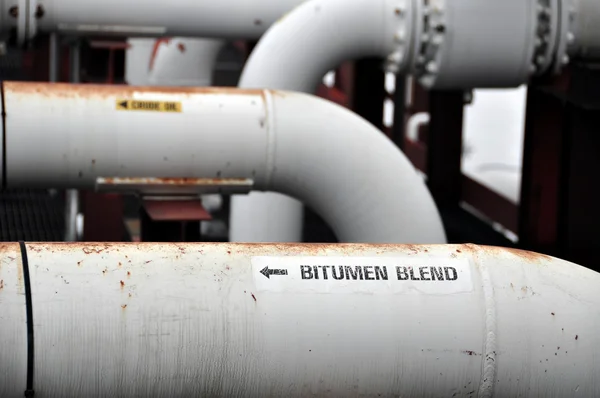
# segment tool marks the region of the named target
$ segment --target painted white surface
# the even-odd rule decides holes
[[[403,44],[394,42],[394,30],[406,28],[409,37],[411,29],[403,25],[404,20],[412,20],[395,14],[396,2],[388,0],[381,1],[363,0],[311,0],[297,7],[268,30],[255,47],[244,68],[239,85],[244,88],[269,88],[313,93],[326,75],[326,83],[331,83],[332,75],[327,73],[343,62],[361,57],[376,56],[386,57]],[[250,195],[232,197],[230,222],[232,241],[297,242],[302,240],[303,210],[302,203],[281,195],[250,193]],[[262,220],[271,212],[278,214],[266,223]],[[347,217],[356,217],[356,210],[352,210]],[[412,7],[407,5],[410,14]]]
[[[389,243],[442,243],[446,241],[441,219],[429,192],[412,165],[392,142],[368,122],[341,106],[307,94],[280,91],[209,88],[148,88],[5,82],[3,87],[6,111],[7,171],[9,187],[41,187],[95,189],[98,178],[182,178],[252,179],[257,191],[275,191],[301,200],[321,215],[342,242]],[[123,99],[181,102],[182,113],[117,110],[117,105]],[[177,187],[168,183],[161,188]],[[372,195],[383,191],[386,195]]]
[[[152,396],[279,396],[294,397],[319,396],[344,397],[415,396],[432,398],[457,396],[500,397],[539,396],[555,398],[599,396],[600,298],[600,274],[567,262],[523,252],[473,246],[267,245],[155,244],[28,244],[36,347],[34,383],[37,397]],[[398,264],[417,260],[425,264],[436,260],[463,261],[469,266],[473,281],[472,291],[453,294],[408,293],[391,300],[389,294],[345,292],[331,294],[257,291],[251,258],[255,256],[293,256],[355,259],[365,257]],[[0,388],[3,397],[23,396],[23,369],[2,361],[14,377],[5,379]],[[19,358],[23,350],[5,338],[10,329],[5,323],[0,330],[0,357]],[[1,248],[0,259],[14,255],[16,243]],[[23,300],[15,290],[0,297]]]
[[[11,242],[11,244],[0,244],[0,345],[3,345],[0,349],[0,397],[22,397],[26,387],[27,363],[27,324],[25,302],[25,290],[23,280],[23,270],[19,245]]]
[[[304,0],[256,0],[249,2],[245,0],[200,1],[190,0],[149,1],[145,0],[105,0],[101,2],[94,2],[75,0],[44,0],[45,16],[37,21],[39,31],[61,31],[67,34],[103,35],[114,34],[128,37],[147,36],[173,36],[239,39],[258,39],[266,29],[286,12]]]

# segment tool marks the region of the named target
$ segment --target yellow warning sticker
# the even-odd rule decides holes
[[[116,102],[116,109],[122,111],[138,111],[161,112],[166,112],[177,113],[182,112],[182,106],[181,102],[165,101],[136,100],[124,99],[118,99]]]

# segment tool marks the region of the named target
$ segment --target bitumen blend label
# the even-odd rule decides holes
[[[470,263],[468,259],[459,259],[435,258],[419,259],[400,257],[353,257],[293,256],[258,256],[251,259],[253,276],[258,291],[308,293],[388,293],[395,294],[404,293],[449,294],[473,291],[473,286]]]

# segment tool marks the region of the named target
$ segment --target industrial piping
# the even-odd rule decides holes
[[[248,60],[241,77],[239,87],[246,88],[269,88],[314,93],[324,74],[345,60],[382,53],[389,54],[395,47],[383,47],[384,30],[391,28],[382,9],[384,2],[368,0],[325,0],[306,2],[289,13],[273,26],[261,39]],[[233,196],[231,202],[230,225],[230,242],[302,242],[303,207],[300,202],[282,195],[267,193],[252,193],[245,196]],[[271,219],[267,225],[263,220],[270,212],[276,212],[279,217]],[[389,18],[393,24],[394,13]],[[388,32],[391,38],[394,33]]]
[[[277,40],[265,38],[257,49],[268,55],[270,69],[266,69],[267,82],[281,75],[282,65],[301,66],[310,60],[317,69],[296,69],[296,77],[313,85],[324,72],[322,58],[329,61],[352,48],[361,48],[353,42],[365,44],[363,37],[373,37],[372,31],[384,34],[362,48],[366,51],[356,56],[379,55],[386,58],[389,70],[401,73],[415,73],[424,86],[439,88],[515,87],[534,75],[549,71],[558,72],[572,57],[587,58],[597,56],[600,45],[600,36],[596,35],[600,9],[593,0],[575,0],[434,1],[427,4],[420,0],[395,0],[353,1],[350,7],[345,0],[313,0],[299,7],[271,30],[270,36],[303,31],[301,35],[292,35],[294,40],[289,42],[284,34]],[[66,0],[5,0],[2,4],[4,11],[16,9],[15,18],[5,17],[1,27],[6,31],[16,27],[20,42],[34,36],[37,30],[63,32],[67,34],[110,34],[134,36],[141,35],[160,36],[171,35],[237,38],[258,38],[281,14],[302,2],[298,0],[277,1],[264,0],[250,4],[236,0],[209,3],[184,0],[166,3],[139,0],[124,2],[113,0],[101,3]],[[292,218],[298,219],[301,215],[299,204],[288,201]],[[256,205],[249,206],[258,214],[274,210]],[[364,12],[364,18],[354,14],[349,20],[347,8]],[[268,54],[272,49],[280,50],[276,58]],[[331,51],[319,51],[332,42]],[[269,88],[287,88],[283,86],[260,85]],[[275,233],[276,240],[285,234]],[[303,21],[295,15],[308,17]],[[323,68],[315,75],[311,72]],[[300,236],[298,230],[291,235]]]
[[[434,1],[427,4],[419,0],[310,0],[301,4],[272,26],[262,37],[249,58],[241,78],[240,87],[280,89],[313,93],[323,75],[344,61],[365,57],[381,57],[389,71],[402,74],[414,74],[425,87],[441,89],[464,89],[494,87],[516,87],[527,81],[531,76],[549,71],[558,72],[569,60],[568,53],[574,51],[576,41],[573,35],[575,15],[565,8],[569,0],[542,1],[528,0],[483,1],[479,0],[453,1]],[[232,241],[247,241],[255,237],[260,241],[278,241],[277,236],[286,236],[287,240],[299,241],[302,219],[301,204],[290,199],[260,195],[250,195],[246,197],[234,197],[232,201],[231,224]],[[276,230],[270,231],[259,221],[270,211],[281,208],[286,217],[281,217]],[[252,234],[254,225],[263,225],[258,236]]]
[[[124,37],[157,37],[174,36],[228,39],[258,39],[272,23],[303,0],[231,0],[211,1],[177,0],[162,1],[156,0],[107,0],[100,2],[93,2],[74,0],[0,0],[0,7],[2,14],[0,29],[6,32],[16,28],[20,43],[32,39],[39,32],[57,32],[67,35],[114,35]]]
[[[575,264],[532,253],[469,245],[416,246],[376,245],[114,244],[26,244],[24,249],[11,242],[0,247],[0,320],[0,397],[21,397],[26,389],[44,397],[140,396],[151,397],[233,397],[286,396],[373,397],[408,396],[431,397],[600,397],[598,353],[600,345],[600,274]]]
[[[207,194],[239,188],[281,192],[304,201],[325,219],[342,242],[393,243],[445,243],[445,236],[440,217],[427,188],[410,163],[392,142],[366,121],[340,106],[309,95],[265,90],[161,88],[4,82],[4,135],[3,184],[7,187],[43,187],[112,190],[126,188],[148,194],[171,194],[195,188],[210,188]]]

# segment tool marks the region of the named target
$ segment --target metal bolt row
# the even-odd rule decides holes
[[[437,62],[437,55],[444,42],[445,38],[446,27],[444,19],[444,10],[441,6],[425,4],[422,14],[423,22],[423,29],[420,36],[421,45],[418,52],[416,63],[416,71],[418,76],[436,75],[439,71],[439,66]]]
[[[537,11],[537,23],[533,57],[532,63],[530,69],[531,74],[534,74],[545,69],[547,62],[547,52],[550,44],[551,36],[556,32],[552,32],[552,12],[550,0],[538,0]]]
[[[399,29],[394,33],[394,42],[397,46],[397,49],[387,57],[386,66],[387,71],[394,73],[399,73],[402,63],[405,59],[407,51],[409,36],[407,29],[411,28],[410,23],[407,23],[407,18],[409,18],[410,8],[411,7],[406,0],[398,1],[398,3],[394,9],[395,18],[398,20]]]

